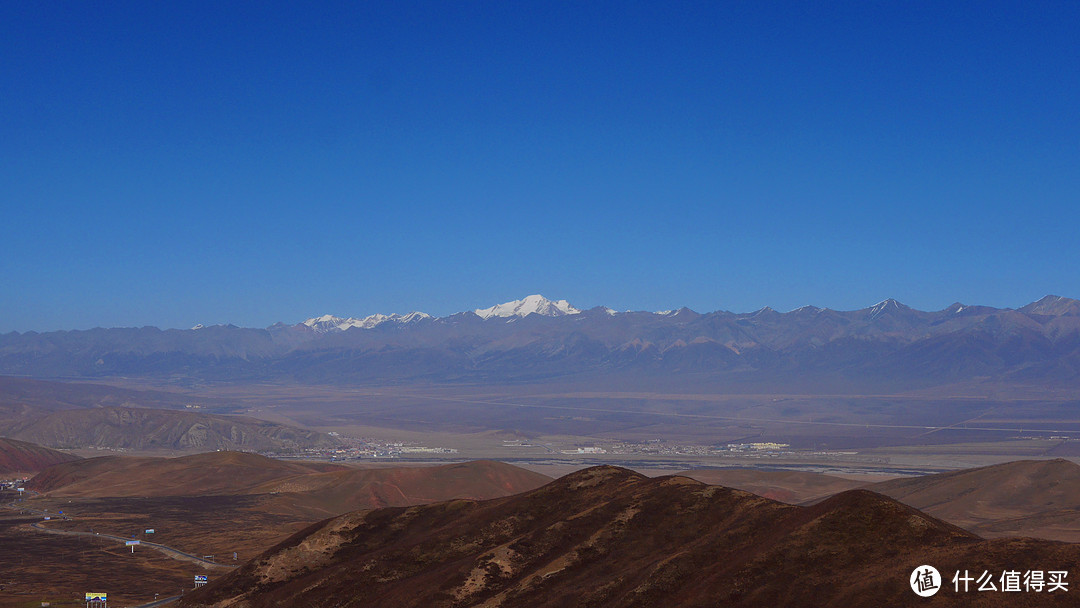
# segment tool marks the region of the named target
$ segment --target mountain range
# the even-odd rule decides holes
[[[988,382],[1076,388],[1080,383],[1080,301],[1051,295],[1015,310],[956,303],[939,311],[920,311],[890,299],[860,310],[842,311],[806,306],[783,314],[767,307],[751,313],[696,312],[686,308],[660,312],[618,312],[603,306],[581,311],[564,300],[554,301],[536,295],[496,306],[439,317],[418,312],[350,318],[323,315],[292,325],[281,323],[263,329],[219,325],[186,330],[163,330],[153,327],[0,334],[0,374],[50,378],[150,377],[170,381],[272,381],[326,384],[371,384],[411,382],[538,382],[567,379],[593,381],[602,378],[647,381],[650,377],[675,375],[727,387],[811,388],[823,391],[864,390],[909,390],[960,382]]]

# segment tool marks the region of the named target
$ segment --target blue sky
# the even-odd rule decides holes
[[[749,311],[767,305],[783,311],[807,304],[854,310],[891,296],[921,309],[940,309],[954,301],[1016,307],[1050,293],[1080,298],[1080,118],[1080,3],[861,2],[587,2],[269,3],[5,3],[0,17],[0,331],[210,323],[262,326],[322,314],[354,315],[415,310],[441,315],[540,293],[584,307]]]

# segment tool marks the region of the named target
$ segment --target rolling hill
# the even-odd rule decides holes
[[[6,438],[0,437],[0,476],[18,473],[26,474],[38,472],[56,464],[79,460],[79,457],[69,454],[30,443]]]
[[[222,451],[172,458],[116,456],[106,456],[59,464],[43,470],[28,482],[29,488],[55,498],[149,497],[230,495],[262,495],[261,509],[290,514],[314,520],[356,509],[421,504],[451,499],[481,499],[509,495],[536,488],[550,481],[550,477],[511,465],[492,461],[476,461],[435,466],[359,469],[334,464],[285,461],[248,453]]]
[[[28,488],[57,497],[114,497],[187,496],[252,493],[253,489],[274,480],[344,469],[336,465],[316,463],[295,463],[242,452],[209,452],[174,458],[152,457],[108,456],[85,459],[53,466],[42,471],[28,482]]]
[[[1029,536],[1080,543],[1080,465],[1063,459],[1020,461],[911,478],[896,479],[875,484],[868,488],[986,537]]]
[[[534,489],[552,480],[548,477],[510,465],[485,460],[445,465],[362,470],[322,463],[298,463],[233,452],[212,452],[176,458],[152,458],[109,456],[56,465],[34,476],[27,486],[44,494],[36,500],[79,514],[77,520],[56,524],[75,530],[94,530],[128,536],[131,530],[155,528],[154,540],[192,552],[215,553],[241,552],[246,558],[271,546],[311,523],[357,509],[372,509],[388,505],[408,506],[454,499],[483,499],[507,496]]]
[[[415,505],[453,499],[468,499],[475,500],[510,495],[537,488],[551,481],[550,477],[501,462],[482,460],[436,466],[338,470],[277,480],[255,487],[252,492],[273,493],[274,511],[302,514],[310,518],[322,518],[361,508]]]
[[[732,469],[698,469],[679,472],[677,475],[685,476],[710,485],[719,485],[742,490],[774,500],[791,504],[800,504],[827,497],[840,492],[865,486],[866,483],[818,473],[795,471],[776,471],[730,468]]]
[[[787,505],[737,490],[708,485],[683,477],[648,478],[617,467],[597,467],[571,474],[538,489],[510,497],[479,502],[459,500],[408,508],[389,508],[346,514],[305,529],[253,560],[181,600],[183,607],[358,606],[405,608],[467,606],[505,607],[766,606],[866,607],[925,605],[909,588],[908,579],[915,567],[930,562],[948,577],[953,570],[1064,569],[1080,560],[1080,546],[1031,540],[985,540],[882,495],[862,490],[846,491],[809,508]],[[1014,606],[1019,598],[1030,605],[1069,605],[1069,594],[985,594],[975,597],[943,590],[934,605],[959,605]]]

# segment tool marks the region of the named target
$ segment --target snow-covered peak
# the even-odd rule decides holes
[[[396,320],[401,323],[410,323],[427,319],[432,319],[432,316],[422,312],[414,311],[403,315],[391,315],[391,317],[398,317]]]
[[[195,326],[191,327],[191,330],[195,330],[204,329],[205,327],[204,325],[200,323],[201,324],[196,324]]]
[[[889,312],[896,312],[910,310],[909,307],[891,298],[889,298],[878,303],[871,307],[869,316],[872,320],[877,318],[880,316]]]
[[[380,314],[375,314],[362,318],[343,318],[329,315],[308,319],[302,323],[319,333],[324,333],[338,331],[345,331],[352,328],[370,329],[387,322],[394,322],[400,324],[408,324],[427,319],[434,318],[426,313],[414,311],[404,315],[395,313],[390,315]]]
[[[507,318],[512,317],[524,317],[530,314],[537,314],[543,316],[562,316],[578,314],[582,311],[575,308],[565,300],[551,301],[538,294],[529,296],[523,299],[505,303],[484,309],[478,309],[474,311],[480,317],[486,319],[497,317]]]
[[[339,328],[338,325],[346,321],[346,319],[327,314],[322,316],[308,319],[303,322],[303,324],[319,332],[332,331]]]

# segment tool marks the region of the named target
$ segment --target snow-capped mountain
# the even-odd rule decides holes
[[[425,382],[513,382],[560,378],[572,373],[575,378],[647,378],[690,372],[708,380],[703,387],[732,383],[775,391],[778,382],[789,382],[794,391],[818,382],[832,390],[892,391],[981,382],[1037,384],[1080,390],[1080,300],[1051,296],[1018,309],[955,304],[938,311],[920,311],[890,299],[855,311],[805,307],[782,313],[767,307],[754,312],[696,312],[687,308],[657,314],[643,311],[619,312],[598,306],[582,312],[565,301],[552,301],[536,295],[488,308],[436,318],[423,313],[371,315],[354,319],[323,315],[298,324],[278,324],[262,329],[213,324],[197,330],[162,330],[150,327],[0,334],[0,375],[188,377],[215,381],[284,380],[318,383],[373,383],[418,380]]]
[[[539,294],[534,294],[524,298],[472,311],[484,320],[501,318],[511,321],[517,318],[523,318],[531,314],[552,317],[559,317],[580,314],[581,310],[576,308],[566,300],[550,300]],[[422,320],[439,318],[420,312],[413,312],[406,314],[375,314],[360,318],[325,315],[306,320],[302,323],[319,333],[346,331],[351,328],[370,329],[391,321],[403,325]],[[887,299],[866,310],[871,320],[891,312],[910,311],[910,308],[892,299]],[[686,309],[657,311],[653,314],[659,317],[674,317]],[[748,314],[754,316],[780,313],[767,306]],[[819,312],[825,309],[807,305],[791,312]],[[601,307],[610,317],[625,313],[606,307]],[[1046,303],[1057,304],[1048,297],[1032,305]]]
[[[387,322],[392,322],[400,324],[407,324],[426,319],[432,319],[431,315],[421,312],[414,311],[404,315],[395,313],[389,315],[375,314],[362,318],[341,318],[329,314],[307,320],[302,323],[319,333],[339,331],[345,331],[352,328],[370,329]]]
[[[498,318],[518,318],[533,314],[556,317],[577,314],[581,312],[565,300],[551,301],[540,295],[530,295],[523,299],[500,304],[489,308],[476,310],[475,313],[483,319]],[[375,314],[360,318],[351,317],[345,318],[328,314],[304,320],[302,324],[319,333],[341,332],[352,328],[371,329],[388,322],[405,325],[424,320],[437,318],[422,312],[412,312],[407,314]],[[614,310],[608,309],[609,314],[616,314]]]
[[[501,304],[484,309],[478,309],[473,312],[485,320],[494,317],[524,317],[530,314],[555,317],[578,314],[582,311],[575,308],[565,300],[551,301],[538,294],[534,294],[522,299]]]
[[[891,298],[879,302],[870,308],[869,317],[874,320],[885,314],[890,313],[906,312],[911,310],[909,307]]]

